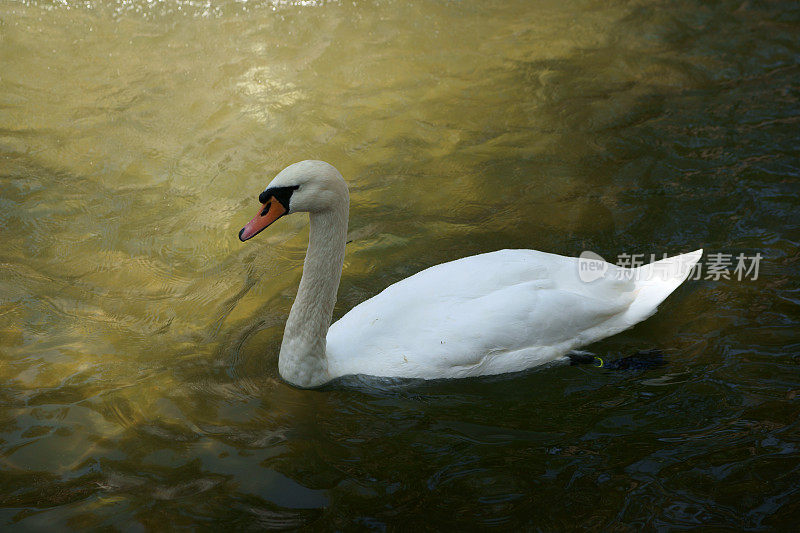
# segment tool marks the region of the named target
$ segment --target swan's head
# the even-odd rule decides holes
[[[239,233],[239,239],[244,242],[256,235],[284,215],[297,212],[319,213],[335,209],[347,208],[349,200],[347,185],[339,172],[331,165],[323,161],[307,160],[290,165],[275,176],[258,198],[262,205],[256,215]]]

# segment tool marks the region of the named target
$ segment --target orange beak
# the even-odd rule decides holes
[[[256,216],[241,229],[239,233],[239,239],[243,242],[255,236],[287,212],[281,203],[274,198],[272,198],[263,204]]]

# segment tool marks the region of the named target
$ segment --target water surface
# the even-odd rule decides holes
[[[800,10],[795,2],[507,1],[254,2],[29,0],[0,2],[0,525],[32,530],[111,528],[130,530],[188,526],[195,528],[433,529],[473,527],[618,530],[691,527],[790,530],[800,521],[800,402],[798,134],[800,111]],[[665,351],[666,366],[625,371],[559,366],[509,376],[450,382],[390,384],[357,380],[320,391],[297,390],[280,381],[276,362],[282,331],[300,276],[308,230],[303,216],[285,218],[245,245],[235,235],[256,209],[259,190],[284,166],[307,157],[335,164],[351,185],[350,239],[335,317],[389,285],[430,265],[475,253],[519,246],[574,256],[587,249],[613,259],[620,253],[669,255],[704,247],[708,253],[763,254],[758,279],[692,280],[670,296],[653,319],[590,348],[610,359],[652,347]]]

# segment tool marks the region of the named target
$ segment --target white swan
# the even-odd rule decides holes
[[[431,267],[393,285],[352,309],[334,325],[330,324],[344,259],[350,197],[346,183],[336,168],[322,161],[301,161],[282,170],[259,196],[262,206],[256,216],[239,232],[240,241],[248,240],[285,214],[308,211],[310,218],[309,244],[299,288],[286,324],[278,365],[282,378],[299,387],[315,387],[341,376],[354,374],[431,379],[488,375],[519,371],[561,358],[573,350],[626,329],[654,314],[657,306],[684,281],[703,253],[701,249],[630,270],[602,262],[593,282],[578,274],[581,260],[532,250],[504,250],[468,257]]]

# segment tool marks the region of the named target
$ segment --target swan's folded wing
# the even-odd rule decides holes
[[[425,377],[458,377],[516,371],[559,357],[573,345],[578,346],[604,336],[603,325],[625,311],[633,298],[632,284],[613,280],[584,283],[577,279],[575,259],[524,250],[505,250],[438,265],[389,287],[382,293],[358,306],[330,328],[328,336],[328,358],[332,374],[363,373],[386,376]]]

